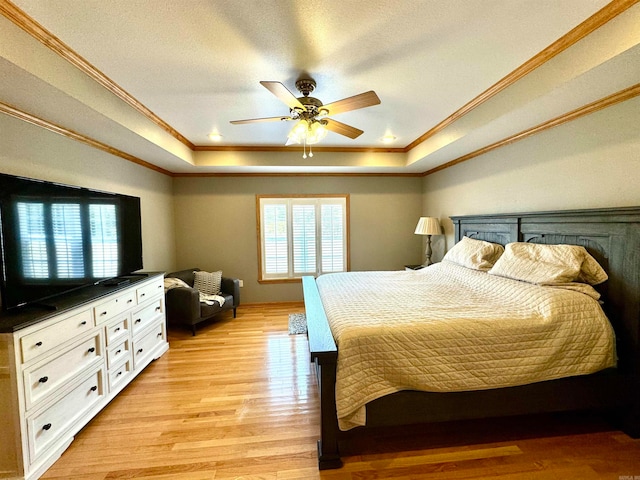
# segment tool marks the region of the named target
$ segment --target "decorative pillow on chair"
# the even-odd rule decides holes
[[[194,271],[194,288],[198,290],[201,293],[208,295],[219,295],[221,288],[222,271],[210,272]]]
[[[606,273],[593,257],[582,246],[570,245],[552,245],[517,242],[507,245],[504,253],[489,272],[491,274],[510,278],[536,284],[550,284],[567,283],[575,281],[595,285],[604,282],[608,277]]]
[[[470,238],[465,236],[448,251],[442,260],[449,261],[468,268],[484,271],[490,270],[504,251],[504,247],[498,244]]]

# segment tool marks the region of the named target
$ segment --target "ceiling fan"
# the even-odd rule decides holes
[[[295,86],[302,96],[298,98],[280,82],[272,81],[261,81],[260,83],[279,99],[289,107],[289,115],[281,116],[230,121],[234,124],[240,124],[277,121],[298,121],[288,136],[287,145],[303,143],[311,145],[319,142],[329,130],[347,137],[353,139],[361,135],[364,131],[326,117],[379,104],[380,100],[373,90],[324,105],[319,99],[308,95],[316,88],[316,82],[310,78],[301,78],[296,81]]]

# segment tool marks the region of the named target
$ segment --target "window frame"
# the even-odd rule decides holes
[[[256,212],[258,267],[258,283],[300,283],[302,276],[311,275],[317,276],[317,271],[312,273],[305,273],[300,276],[289,276],[294,274],[290,265],[288,269],[286,276],[278,277],[267,276],[264,271],[263,256],[263,249],[262,200],[274,201],[273,203],[279,200],[288,202],[287,215],[290,219],[291,213],[288,206],[292,203],[304,203],[303,200],[317,200],[338,199],[343,202],[345,207],[344,226],[344,259],[345,271],[350,271],[350,199],[349,194],[258,194],[256,197]],[[292,241],[291,232],[293,225],[288,223],[287,242],[288,253],[292,251]],[[322,218],[315,218],[316,230]],[[292,262],[292,258],[289,258],[289,266]],[[318,241],[322,240],[317,236]]]

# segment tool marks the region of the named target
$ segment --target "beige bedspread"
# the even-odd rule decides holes
[[[530,284],[468,269],[445,261],[418,271],[374,272],[353,272],[323,275],[316,280],[338,349],[336,397],[339,426],[343,431],[366,423],[365,403],[385,395],[407,389],[441,392],[490,389],[591,373],[616,365],[614,333],[598,302],[588,295],[564,289]]]

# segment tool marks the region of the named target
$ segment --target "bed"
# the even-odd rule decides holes
[[[402,377],[395,385],[387,384],[374,374],[366,371],[364,377],[376,378],[379,385],[368,386],[357,376],[351,392],[363,392],[357,400],[343,394],[346,359],[359,356],[345,339],[353,339],[356,346],[362,337],[368,337],[369,325],[350,332],[350,319],[361,315],[379,318],[377,314],[355,308],[348,301],[371,303],[375,281],[396,282],[399,287],[392,293],[399,296],[418,291],[412,284],[425,283],[425,272],[358,272],[339,274],[334,290],[339,293],[330,295],[323,278],[303,277],[303,285],[311,361],[315,366],[320,398],[321,419],[318,457],[320,469],[340,468],[341,464],[339,445],[347,439],[346,430],[353,429],[550,412],[595,409],[612,411],[620,421],[620,428],[635,438],[640,432],[640,207],[627,208],[452,217],[457,243],[466,238],[503,245],[519,242],[539,245],[581,245],[608,274],[608,281],[595,286],[606,318],[600,333],[588,334],[595,338],[605,338],[609,327],[614,354],[612,360],[611,348],[597,343],[593,348],[593,363],[578,372],[568,365],[552,364],[550,370],[532,368],[529,377],[503,379],[492,372],[509,370],[490,364],[476,377],[444,385],[450,377],[455,379],[457,374],[447,371],[447,346],[438,345],[424,370],[430,383],[415,383]],[[564,358],[568,348],[562,341],[576,332],[563,321],[549,336],[562,340],[557,353],[532,350],[540,358]],[[486,309],[519,314],[518,303],[531,296],[532,290],[490,306]],[[406,311],[401,311],[389,301],[389,318],[406,319],[407,328],[411,328],[415,307],[400,299]],[[458,298],[431,302],[426,295],[418,304],[430,310],[440,304],[453,305],[464,302]],[[447,283],[454,286],[458,269],[436,265],[423,270],[443,270]],[[482,288],[502,291],[502,279],[493,279]],[[413,364],[412,352],[408,349],[398,361]],[[406,339],[418,338],[420,334],[408,329]],[[469,357],[469,350],[453,352],[463,359]],[[373,341],[359,348],[364,350],[378,348]],[[462,272],[460,282],[477,282]],[[532,303],[546,305],[555,300],[545,298]],[[471,318],[463,330],[483,320]],[[396,345],[386,357],[395,357],[400,348]],[[491,277],[485,272],[472,274],[480,278]],[[341,356],[334,338],[338,338],[343,351]],[[336,402],[336,381],[341,385]],[[345,414],[345,409],[351,402],[354,407]],[[474,332],[468,337],[479,337],[482,333]],[[484,358],[471,358],[481,364]],[[380,305],[386,305],[385,298],[380,298]],[[532,324],[533,319],[525,318],[526,324]],[[364,319],[355,318],[354,325]],[[363,286],[370,280],[374,285]],[[380,322],[385,330],[383,315]],[[331,330],[329,317],[335,331]]]

